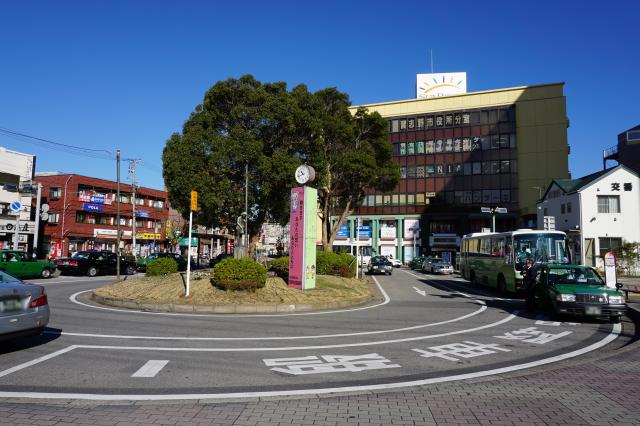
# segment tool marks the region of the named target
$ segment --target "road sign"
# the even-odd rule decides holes
[[[22,209],[22,205],[21,202],[17,201],[16,201],[10,204],[10,210],[13,212],[17,212],[21,210]]]
[[[500,213],[503,214],[507,213],[507,208],[503,208],[497,207],[495,210],[496,213]]]
[[[481,207],[481,212],[484,213],[492,213],[491,208],[485,207]]]
[[[198,209],[198,194],[196,191],[192,191],[191,194],[191,211],[197,211]]]

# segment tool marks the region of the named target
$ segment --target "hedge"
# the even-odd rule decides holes
[[[316,255],[316,270],[318,275],[331,275],[352,278],[355,276],[355,257],[346,253],[339,253],[318,251]],[[273,260],[269,262],[269,269],[275,272],[279,277],[287,279],[289,271],[289,257],[284,256]]]
[[[248,258],[239,259],[227,258],[215,265],[211,281],[212,285],[223,290],[243,290],[254,291],[258,288],[264,287],[266,282],[266,268],[260,264]]]
[[[289,256],[285,256],[269,261],[269,270],[274,271],[278,277],[285,279],[289,278],[288,277],[289,271]]]
[[[165,275],[177,272],[178,268],[177,262],[173,259],[169,258],[158,258],[151,261],[146,267],[146,276],[156,276]]]

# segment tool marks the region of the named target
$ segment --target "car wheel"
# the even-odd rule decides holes
[[[97,268],[92,266],[93,267],[89,267],[87,271],[87,275],[91,277],[95,277],[98,273],[98,269]]]
[[[136,271],[134,267],[130,266],[129,265],[126,269],[126,274],[129,275],[134,275]]]
[[[41,271],[41,277],[46,279],[51,278],[52,274],[50,269],[46,268]]]

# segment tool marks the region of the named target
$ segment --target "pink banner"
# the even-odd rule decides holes
[[[291,189],[290,212],[290,236],[289,269],[289,287],[302,288],[304,275],[304,191],[304,187],[300,187]]]

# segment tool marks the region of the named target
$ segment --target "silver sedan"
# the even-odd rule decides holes
[[[0,341],[28,335],[40,334],[48,323],[50,314],[47,296],[43,286],[26,283],[0,270]]]

